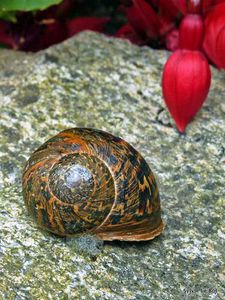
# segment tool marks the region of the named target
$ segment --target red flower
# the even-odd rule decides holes
[[[185,16],[182,21],[180,25],[179,32],[179,48],[182,49],[199,50],[202,48],[202,44],[204,35],[204,26],[203,21],[201,16],[196,14],[190,14],[186,16]]]
[[[211,74],[208,62],[207,61],[202,53],[198,51],[184,50],[176,50],[169,58],[164,68],[162,79],[162,85],[164,98],[171,115],[172,115],[180,132],[184,132],[186,126],[200,109],[207,96],[209,90],[211,78]]]
[[[218,68],[222,68],[225,69],[225,2],[224,4],[216,5],[212,11],[210,11],[205,20],[205,29],[206,29],[203,47],[208,56],[215,64]]]
[[[217,4],[224,2],[225,2],[225,0],[173,0],[173,2],[176,6],[184,15],[189,14],[199,14],[207,12],[210,8]]]

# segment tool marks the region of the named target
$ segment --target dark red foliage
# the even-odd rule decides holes
[[[10,22],[0,21],[0,43],[4,44],[12,48],[27,51],[37,51],[58,43],[79,32],[85,30],[89,30],[105,32],[105,27],[110,21],[110,17],[80,16],[78,10],[86,11],[85,4],[86,6],[89,0],[64,0],[61,4],[53,6],[43,11],[40,11],[35,14],[31,13],[19,13],[15,24]],[[148,45],[154,48],[165,48],[172,51],[178,49],[179,41],[179,24],[185,14],[201,14],[204,20],[205,14],[209,13],[211,8],[219,3],[225,2],[225,0],[129,0],[120,0],[119,11],[123,13],[127,20],[117,31],[113,36],[126,39],[138,45]],[[181,40],[180,44],[182,48],[186,48],[186,39],[185,26],[183,26]],[[194,23],[188,17],[186,21],[191,27]],[[119,4],[113,4],[115,8]]]
[[[139,34],[135,31],[133,27],[128,23],[127,23],[118,30],[115,36],[119,38],[127,39],[128,40],[135,44],[140,45],[140,46],[145,44],[145,40],[140,38]]]
[[[2,29],[0,35],[0,41],[4,43],[4,36],[8,35],[9,43],[6,44],[10,46],[14,49],[19,50],[29,50],[30,47],[34,47],[33,46],[36,42],[37,44],[37,40],[42,33],[43,25],[39,25],[30,13],[20,13],[17,17],[18,22],[16,23],[6,22],[2,21],[1,23],[1,27]]]
[[[68,37],[66,24],[64,22],[56,20],[46,26],[42,26],[42,31],[37,39],[33,44],[29,43],[28,46],[29,51],[39,51],[40,49],[44,49],[54,44],[56,44],[63,41],[64,40]]]
[[[70,12],[76,9],[76,2],[73,0],[64,0],[63,2],[58,5],[54,5],[43,11],[39,11],[37,14],[37,18],[42,19],[52,19],[50,18],[65,20],[63,19],[67,19]]]
[[[132,5],[127,6],[125,5],[120,8],[124,11],[130,24],[139,35],[146,39],[152,39],[157,38],[157,37],[159,33],[159,20],[157,16],[157,14],[154,10],[146,1],[142,0],[134,0]]]
[[[10,29],[7,23],[3,21],[0,21],[0,43],[4,44],[10,47],[15,49],[16,48],[13,40],[11,36],[10,35]]]
[[[4,44],[16,50],[30,51],[35,52],[48,47],[54,44],[59,43],[77,33],[84,30],[103,31],[105,25],[111,19],[107,18],[85,17],[68,18],[75,7],[76,2],[72,0],[65,0],[59,5],[51,7],[43,11],[40,11],[35,14],[27,12],[17,13],[17,22],[15,23],[3,21],[0,21],[0,43]]]
[[[175,48],[179,40],[175,41],[175,35],[173,35],[174,40],[173,43],[170,35],[175,27],[175,20],[179,17],[178,10],[171,0],[155,0],[151,1],[143,0],[134,0],[132,1],[122,1],[122,4],[120,8],[126,16],[129,24],[124,26],[117,32],[116,36],[127,39],[139,45],[148,44],[154,47],[165,47],[165,45],[174,45],[170,47]]]
[[[110,20],[110,18],[106,18],[88,17],[79,17],[81,18],[77,18],[67,21],[66,23],[67,29],[67,33],[68,37],[70,37],[84,30],[90,30],[94,31],[101,32],[103,31],[104,27]]]
[[[178,26],[184,15],[191,14],[198,14],[203,18],[212,8],[220,3],[225,2],[225,0],[147,0],[121,0],[121,9],[127,17],[128,23],[118,30],[116,36],[122,38],[130,40],[130,41],[139,45],[147,44],[155,48],[165,48],[173,51],[178,48],[179,40]],[[184,24],[182,32],[182,40],[181,44],[184,43],[184,49],[185,47],[185,28],[186,24]],[[187,18],[186,22],[191,26],[190,18]],[[193,16],[193,21],[196,21]]]
[[[214,6],[220,3],[225,2],[224,0],[183,0],[173,0],[173,1],[176,6],[184,15],[189,14],[204,14]]]

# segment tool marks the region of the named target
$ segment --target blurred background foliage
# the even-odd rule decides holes
[[[119,8],[120,4],[120,0],[59,0],[41,0],[37,1],[29,0],[0,0],[0,43],[2,47],[8,47],[16,50],[29,51],[38,51],[47,47],[53,44],[58,43],[71,36],[83,30],[89,30],[100,31],[113,36],[121,26],[125,23],[126,19],[124,15]]]

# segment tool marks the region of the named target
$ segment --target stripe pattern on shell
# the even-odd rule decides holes
[[[47,141],[32,154],[25,167],[23,174],[23,192],[25,203],[30,213],[40,227],[60,236],[70,236],[82,234],[94,234],[103,240],[121,240],[132,241],[149,240],[160,234],[164,227],[161,217],[159,193],[154,176],[144,158],[127,142],[106,132],[94,129],[84,128],[73,128],[61,132]]]

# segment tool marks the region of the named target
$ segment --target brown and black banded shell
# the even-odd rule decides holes
[[[146,162],[143,158],[133,147],[123,140],[108,133],[99,130],[83,128],[74,128],[62,132],[50,139],[32,154],[26,165],[23,175],[23,193],[26,206],[38,224],[43,228],[58,235],[67,236],[85,233],[94,234],[104,240],[149,240],[160,234],[164,227],[160,212],[160,203],[158,190],[154,176]]]

